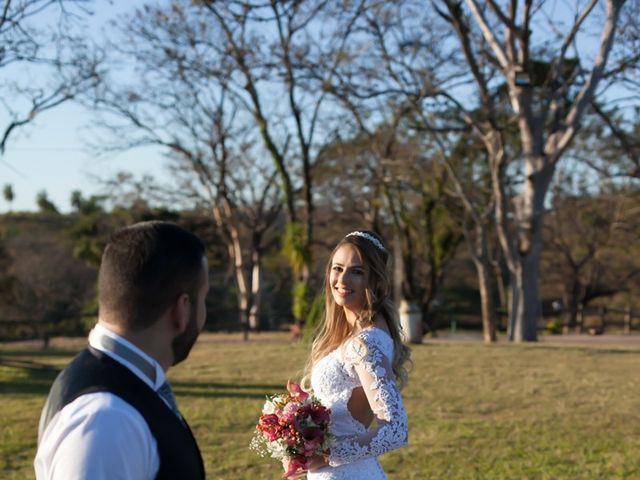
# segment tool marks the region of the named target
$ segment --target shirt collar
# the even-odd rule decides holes
[[[164,371],[158,362],[135,345],[121,336],[113,332],[103,325],[97,323],[89,335],[89,345],[94,348],[106,354],[129,369],[152,388],[156,390],[165,382],[166,378]]]

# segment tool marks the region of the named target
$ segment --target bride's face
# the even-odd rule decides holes
[[[352,311],[357,312],[363,309],[366,301],[365,290],[367,283],[367,278],[366,271],[359,253],[355,247],[349,244],[345,244],[337,249],[332,259],[329,282],[334,300],[336,304]]]

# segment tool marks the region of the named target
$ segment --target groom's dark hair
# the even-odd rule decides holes
[[[115,232],[111,237],[103,253],[98,279],[98,298],[100,311],[108,312],[109,321],[117,324],[131,331],[137,331],[152,325],[182,294],[187,293],[195,306],[197,292],[203,281],[203,258],[205,254],[204,244],[196,235],[173,223],[156,221],[138,223]]]

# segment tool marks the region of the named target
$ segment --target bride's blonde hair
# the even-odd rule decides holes
[[[351,245],[359,252],[368,281],[365,290],[365,305],[357,320],[361,329],[374,324],[376,315],[381,315],[385,320],[394,343],[394,356],[392,362],[392,369],[399,388],[405,386],[408,380],[408,374],[405,364],[411,361],[410,349],[403,343],[402,332],[396,308],[391,298],[390,263],[390,256],[380,237],[372,231],[358,231],[345,236],[333,250],[326,265],[324,286],[325,302],[324,320],[320,326],[313,342],[310,355],[306,365],[303,380],[305,384],[309,383],[311,370],[314,364],[356,333],[347,320],[343,308],[336,304],[332,294],[330,279],[333,258],[337,250],[344,245]]]

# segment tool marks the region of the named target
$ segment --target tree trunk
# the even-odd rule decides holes
[[[539,294],[539,252],[530,251],[527,255],[523,256],[519,259],[519,271],[512,277],[515,282],[512,288],[514,299],[512,303],[513,311],[511,312],[513,329],[512,332],[512,340],[517,342],[528,341],[537,341],[537,328],[538,322],[541,316],[541,308]]]
[[[492,261],[493,267],[493,272],[495,279],[498,294],[499,302],[498,308],[501,313],[496,317],[498,322],[495,326],[502,325],[501,319],[503,314],[508,308],[508,300],[505,285],[503,271],[502,267],[499,260]]]
[[[525,153],[525,180],[522,192],[514,200],[515,209],[513,223],[514,229],[509,228],[506,220],[507,207],[504,196],[497,203],[496,211],[498,232],[501,245],[509,266],[511,283],[510,326],[509,338],[517,342],[537,340],[537,327],[541,314],[539,291],[539,266],[542,247],[541,227],[544,210],[544,201],[554,170],[554,164],[546,162],[544,156]],[[538,145],[530,138],[528,142],[523,142],[530,149],[526,152],[537,151]],[[504,188],[494,188],[499,194],[504,195]]]
[[[497,340],[496,333],[496,315],[495,304],[493,296],[494,291],[492,280],[492,275],[493,267],[488,252],[487,226],[478,218],[476,218],[473,252],[472,258],[477,271],[481,302],[481,308],[484,342],[488,344],[495,342]]]
[[[578,313],[580,300],[582,296],[582,290],[578,278],[578,271],[573,272],[574,277],[570,283],[570,286],[565,294],[563,299],[564,317],[563,334],[569,334],[571,331],[576,329],[578,321]]]
[[[404,261],[402,253],[402,247],[399,233],[395,230],[393,240],[393,298],[396,305],[399,305],[401,300],[403,299],[403,287],[402,289],[404,278]]]
[[[249,331],[249,312],[251,300],[251,294],[245,272],[244,261],[242,254],[242,249],[238,230],[232,225],[229,229],[231,236],[231,240],[228,246],[230,257],[234,265],[234,274],[238,291],[237,300],[238,298],[239,318],[240,325],[243,331],[243,339],[247,342]]]
[[[260,313],[262,296],[261,273],[261,256],[259,250],[254,250],[252,257],[251,293],[251,306],[249,310],[249,327],[251,330],[255,330],[259,329],[260,318],[259,317]]]
[[[509,291],[508,305],[507,320],[507,335],[509,340],[512,341],[514,340],[514,332],[515,328],[516,318],[515,312],[518,311],[516,307],[519,301],[518,295],[519,291],[515,287],[516,283],[514,279],[514,275],[510,271]]]
[[[585,306],[581,301],[578,305],[576,333],[581,334],[583,333],[584,329],[584,310]]]
[[[481,298],[481,306],[484,343],[489,344],[497,341],[496,330],[496,316],[495,305],[493,296],[492,273],[491,265],[487,258],[475,258],[474,261],[478,276],[480,294]]]
[[[236,283],[238,290],[238,296],[237,294],[238,303],[239,323],[243,332],[243,339],[247,342],[249,331],[249,317],[250,293],[245,283],[244,275],[236,270],[235,273],[236,279]]]

